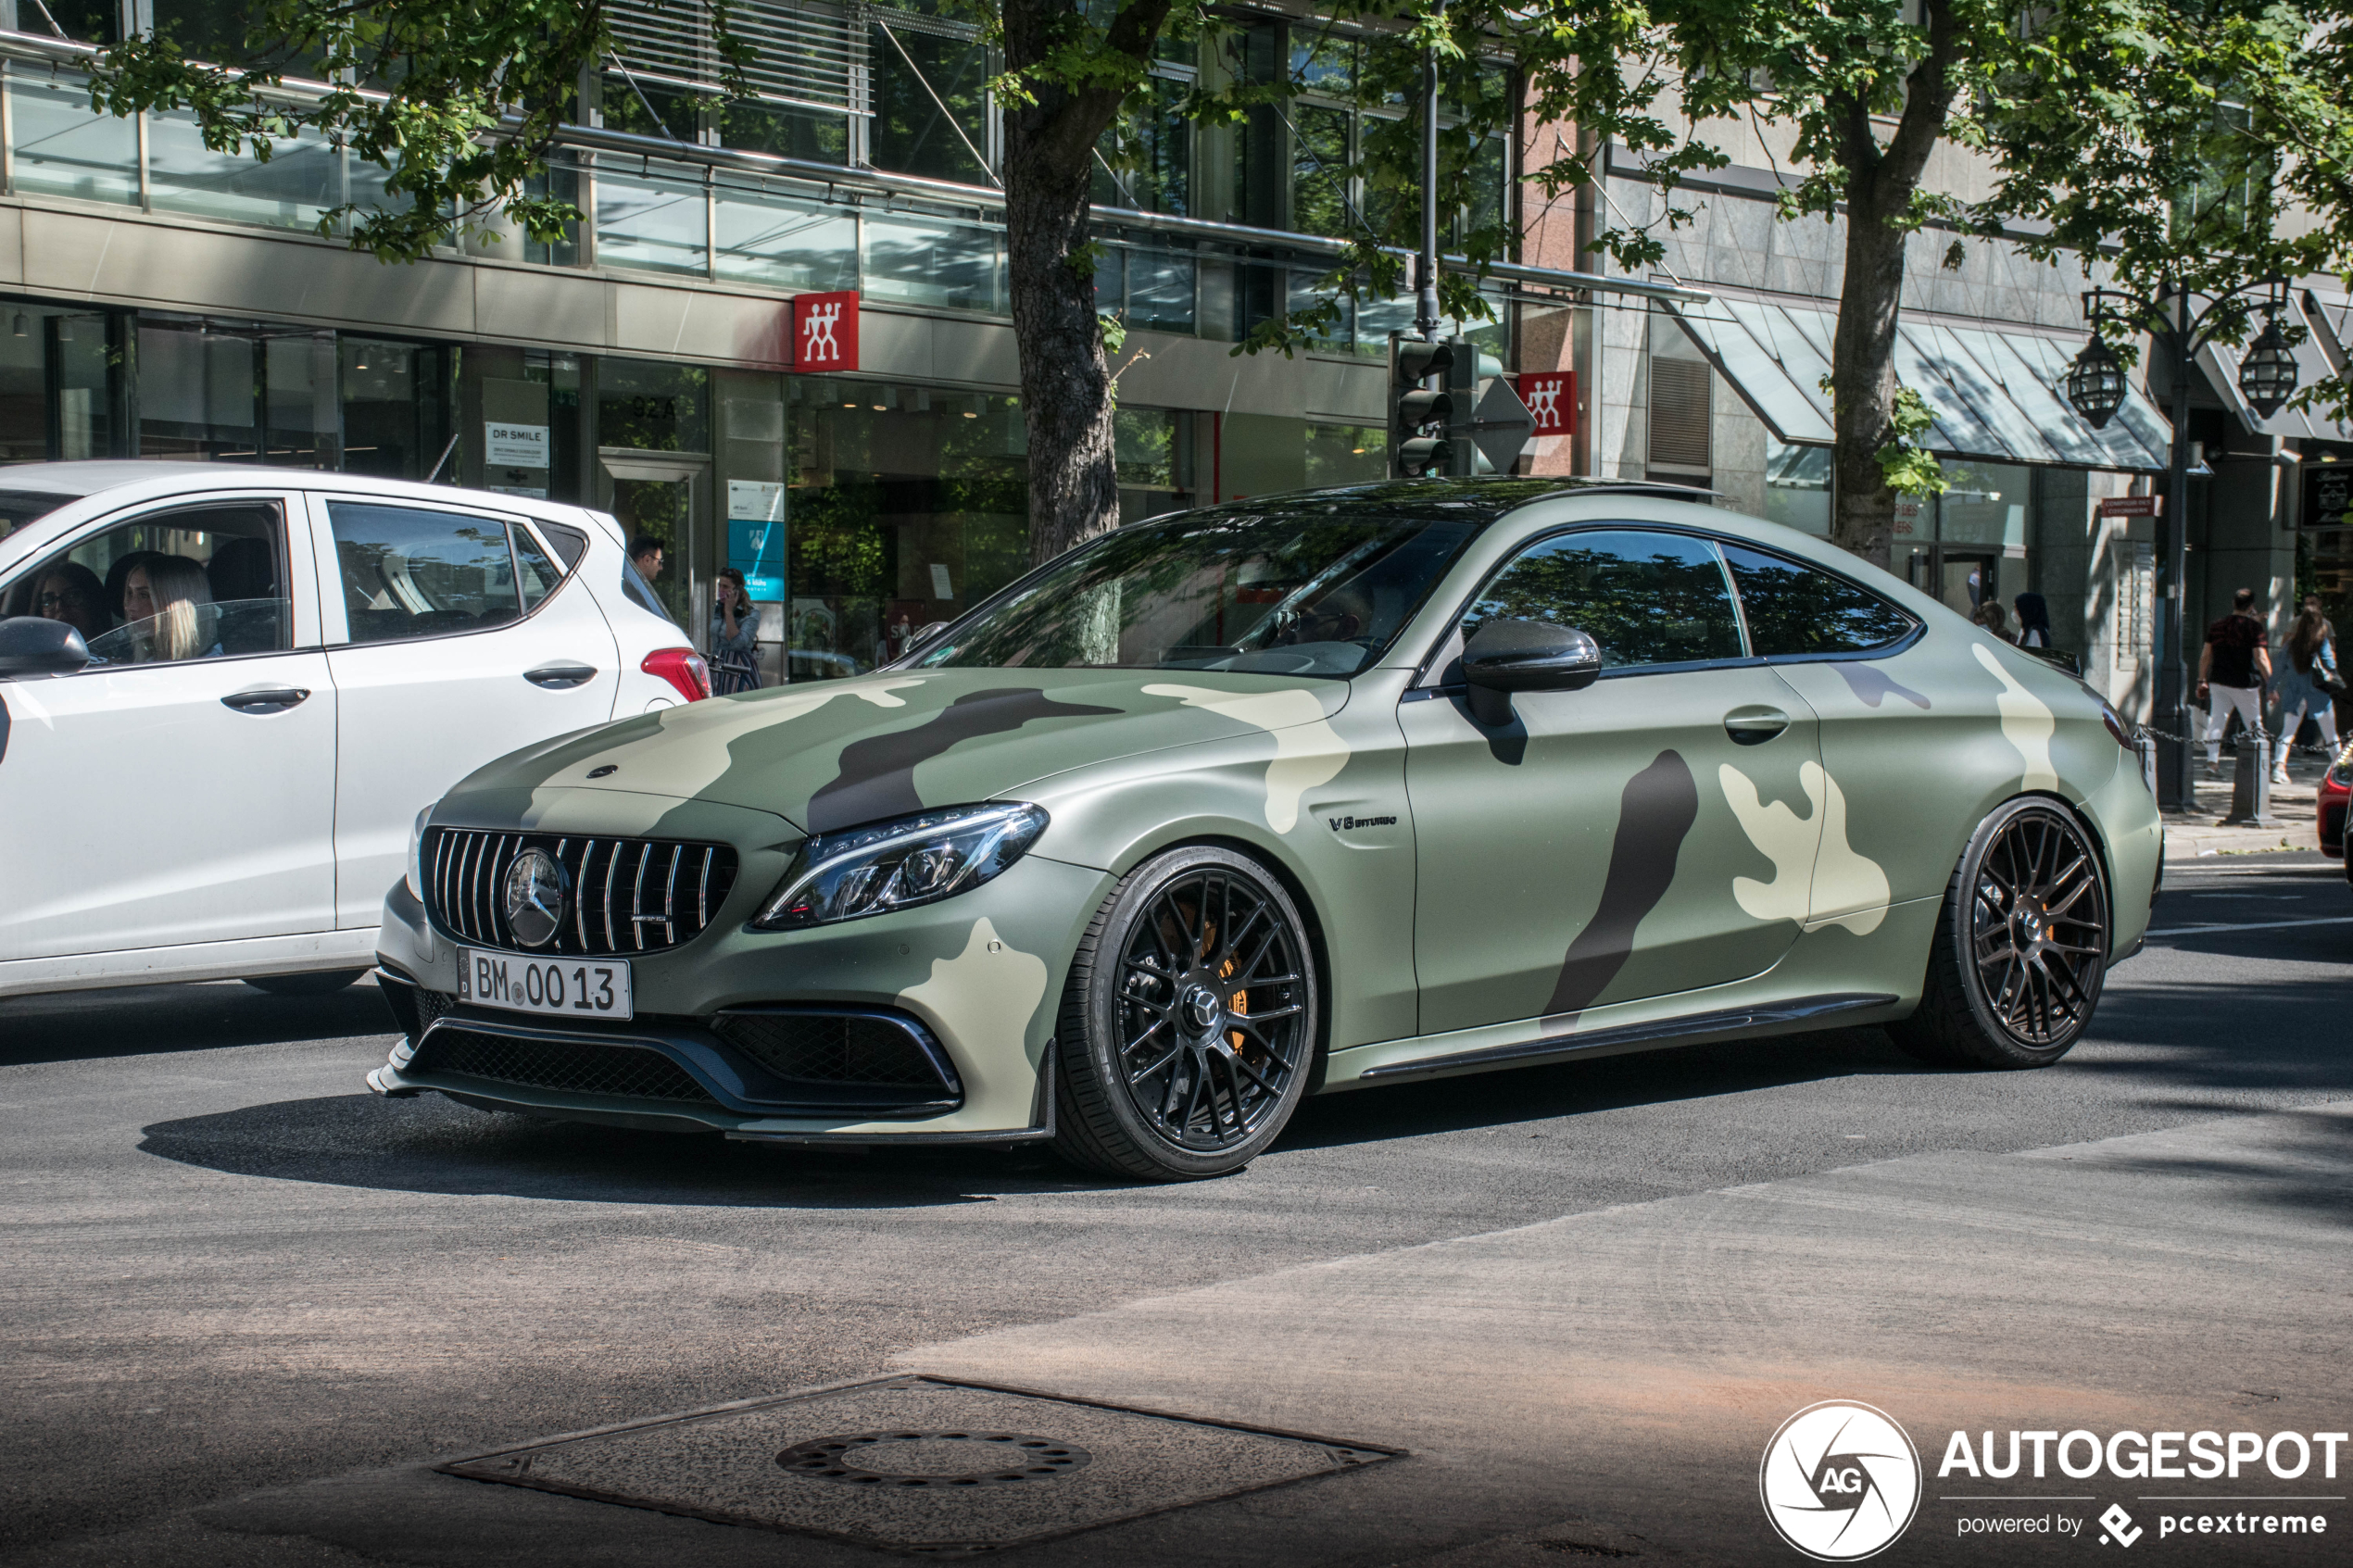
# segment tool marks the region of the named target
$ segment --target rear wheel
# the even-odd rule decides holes
[[[1303,1094],[1319,1027],[1319,999],[1302,919],[1280,883],[1256,862],[1226,849],[1192,846],[1149,859],[1114,889],[1081,940],[1059,1022],[1058,1150],[1074,1161],[1111,1174],[1165,1181],[1205,1178],[1238,1171],[1278,1135]]]
[[[283,997],[311,997],[328,995],[347,987],[363,977],[369,972],[365,968],[327,972],[245,977],[244,983],[265,992]]]
[[[2047,1065],[2062,1058],[2086,1029],[2097,1004],[2112,936],[2108,895],[2098,854],[2077,818],[2054,801],[2026,798],[2007,803],[1982,822],[1957,867],[1940,911],[1920,1006],[1911,1018],[1890,1028],[1898,1044],[1918,1058],[1938,1064],[2012,1068]]]

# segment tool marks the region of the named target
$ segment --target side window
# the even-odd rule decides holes
[[[274,503],[239,502],[150,513],[82,540],[19,578],[7,593],[6,611],[68,621],[81,631],[95,666],[157,663],[285,651],[292,646],[284,518]]]
[[[363,644],[435,636],[494,627],[516,620],[522,612],[516,557],[503,521],[451,512],[339,500],[328,503],[352,644]],[[533,554],[548,572],[541,595],[554,584],[555,572],[535,546]]]
[[[554,591],[565,573],[539,545],[531,533],[519,525],[510,525],[510,533],[517,564],[517,577],[523,610],[527,614]]]
[[[1741,659],[1743,653],[1730,585],[1713,546],[1704,539],[1658,532],[1579,532],[1541,540],[1515,558],[1493,579],[1464,616],[1463,631],[1466,638],[1490,618],[1541,620],[1584,631],[1601,646],[1605,670]]]
[[[1812,566],[1728,542],[1722,547],[1738,589],[1754,652],[1761,657],[1858,653],[1890,645],[1908,633],[1916,622],[1907,613],[1866,590]]]

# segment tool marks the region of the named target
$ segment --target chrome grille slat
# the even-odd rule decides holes
[[[535,848],[550,854],[569,875],[573,915],[540,955],[600,957],[656,953],[697,938],[722,914],[738,868],[735,850],[721,844],[592,838],[578,842],[556,834],[435,827],[430,830],[425,853],[427,908],[435,924],[458,941],[519,951],[502,905],[505,877],[522,855]],[[693,880],[693,897],[686,897],[685,878]]]
[[[591,837],[584,846],[579,871],[575,878],[574,914],[580,950],[585,954],[589,947],[585,913],[587,905],[586,885],[590,869],[593,861],[596,841]]]
[[[612,896],[619,863],[623,846],[621,841],[616,840],[608,862],[602,905],[607,953],[618,951],[620,947],[614,938]]]
[[[650,859],[650,847],[640,846],[633,884],[630,921],[634,942],[637,950],[643,950],[644,945],[642,915],[645,872]]]

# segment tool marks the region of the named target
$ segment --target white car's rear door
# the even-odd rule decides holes
[[[611,718],[619,679],[615,640],[586,583],[569,572],[522,518],[462,507],[321,491],[312,495],[312,519],[330,644],[328,659],[337,695],[336,923],[345,928],[374,926],[387,888],[402,877],[413,818],[467,773],[508,751]]]
[[[309,546],[299,495],[258,488],[157,504],[94,522],[5,585],[7,602],[77,592],[76,584],[102,586],[93,625],[120,621],[120,590],[135,580],[145,607],[161,603],[164,612],[87,637],[101,661],[74,675],[0,683],[10,721],[0,759],[0,855],[9,896],[0,901],[0,960],[65,957],[319,932],[333,926],[335,695],[323,653]]]

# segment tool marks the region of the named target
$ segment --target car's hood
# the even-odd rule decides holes
[[[1351,689],[1345,681],[1179,670],[959,670],[880,673],[847,680],[800,684],[665,709],[559,738],[494,761],[463,782],[458,790],[567,787],[701,799],[778,813],[806,832],[824,832],[937,807],[1001,798],[1031,781],[1090,763],[1201,742],[1325,722],[1345,704]]]

